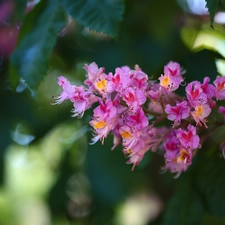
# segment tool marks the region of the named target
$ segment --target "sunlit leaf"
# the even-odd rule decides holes
[[[73,17],[82,24],[87,27],[98,32],[102,32],[114,38],[118,36],[119,27],[124,11],[124,0],[78,0],[74,1],[66,0],[62,0],[62,4],[72,17]]]
[[[210,12],[210,26],[213,28],[214,17],[218,7],[219,1],[220,0],[205,0],[206,2],[206,6],[208,9],[209,14]]]
[[[19,39],[19,43],[17,48],[14,52],[11,57],[11,62],[14,69],[18,73],[20,77],[24,79],[31,88],[37,87],[45,75],[47,68],[47,61],[51,53],[56,42],[58,32],[62,29],[66,22],[65,17],[64,11],[58,3],[58,1],[49,1],[42,1],[26,16],[22,26]]]
[[[223,56],[224,58],[225,56],[225,32],[224,28],[221,27],[217,25],[215,30],[209,29],[211,28],[205,29],[201,29],[195,36],[195,40],[193,41],[192,48],[195,50],[208,49],[217,52]]]

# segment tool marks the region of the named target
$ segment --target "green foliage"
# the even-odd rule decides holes
[[[119,66],[127,65],[131,67],[137,64],[151,77],[157,80],[163,70],[163,66],[171,60],[179,62],[186,71],[185,76],[186,83],[196,80],[202,81],[206,75],[213,81],[218,73],[217,58],[224,62],[225,51],[224,42],[225,31],[223,26],[214,25],[215,30],[209,28],[209,24],[199,18],[184,13],[175,0],[171,0],[162,5],[160,1],[154,0],[131,1],[117,0],[42,0],[28,14],[24,14],[26,0],[13,0],[16,6],[14,18],[21,26],[17,46],[8,63],[6,55],[1,57],[0,71],[1,75],[0,103],[3,110],[0,110],[0,156],[0,182],[8,192],[5,179],[9,180],[6,170],[10,160],[7,147],[11,145],[12,141],[11,134],[14,128],[11,124],[25,122],[32,130],[32,134],[36,139],[28,146],[21,146],[32,155],[31,148],[47,159],[45,164],[40,174],[47,174],[45,170],[51,167],[54,177],[52,187],[47,187],[44,202],[49,201],[46,207],[52,213],[51,217],[54,224],[78,224],[82,225],[93,224],[117,224],[113,222],[118,210],[125,200],[145,190],[152,192],[164,203],[164,210],[160,211],[155,223],[151,221],[147,224],[180,225],[199,224],[203,225],[216,224],[221,225],[225,223],[225,196],[224,192],[225,180],[224,172],[225,168],[225,160],[219,157],[219,144],[224,138],[224,126],[214,132],[196,155],[190,168],[175,181],[170,173],[158,174],[160,166],[164,165],[163,152],[149,153],[135,170],[131,173],[131,165],[126,165],[126,160],[119,146],[112,152],[113,139],[108,137],[103,146],[100,142],[88,147],[88,152],[77,133],[75,124],[85,125],[85,130],[91,118],[87,111],[80,121],[70,117],[69,110],[71,104],[64,103],[59,106],[50,106],[51,96],[59,94],[61,90],[57,85],[57,76],[63,75],[77,83],[82,83],[85,78],[84,63],[96,62],[100,67],[105,67],[107,73]],[[27,91],[19,93],[9,90],[8,80],[14,84],[18,82],[19,77],[23,78],[29,86],[37,91],[37,97],[32,99]],[[88,198],[84,194],[83,187],[78,195],[76,188],[70,188],[68,193],[68,183],[75,185],[77,181],[73,183],[74,174],[82,174],[88,182]],[[207,0],[207,6],[210,13],[211,26],[220,0]],[[8,210],[4,209],[0,212],[20,215],[21,208],[16,212],[10,208],[12,204],[2,202],[0,189],[0,206],[7,205]],[[69,123],[61,128],[57,137],[50,139],[47,134],[65,122]],[[110,38],[95,32],[84,31],[84,26],[112,37]],[[66,25],[67,12],[75,20]],[[57,140],[63,145],[63,150],[56,151]],[[87,213],[79,217],[75,212],[81,212],[85,208]],[[91,133],[88,129],[87,143],[91,141]],[[17,166],[23,166],[22,155]],[[187,23],[182,23],[188,16],[192,17]],[[58,39],[58,34],[65,26],[64,32]],[[29,162],[35,163],[36,155]],[[7,220],[7,215],[4,215],[2,223]],[[15,224],[8,219],[7,225]],[[69,137],[65,139],[65,133],[70,133]],[[45,137],[49,142],[48,146],[44,141]],[[12,170],[18,168],[12,163]],[[33,182],[31,176],[24,176]],[[9,194],[11,201],[17,201]],[[15,181],[14,190],[19,186]],[[37,147],[37,143],[43,143],[42,145]],[[84,131],[82,138],[86,136]],[[47,73],[48,64],[50,68]]]
[[[32,88],[34,88],[38,86],[45,75],[47,70],[47,61],[51,55],[52,51],[57,39],[57,35],[60,30],[64,27],[66,23],[65,16],[64,12],[60,5],[58,1],[46,0],[48,1],[41,1],[35,8],[31,13],[28,13],[24,20],[21,30],[19,40],[18,47],[11,56],[11,60],[12,66],[18,71],[18,75],[25,80],[28,85]]]
[[[206,2],[206,6],[208,9],[209,14],[210,12],[210,26],[213,28],[214,17],[218,7],[219,1],[220,0],[205,0]]]
[[[205,157],[199,162],[198,169],[195,176],[197,188],[198,188],[198,193],[203,197],[205,205],[209,213],[214,215],[217,216],[224,216],[225,214],[225,194],[224,190],[225,180],[225,174],[222,172],[225,170],[225,166],[224,159],[217,156],[213,157],[211,156],[209,157]]]
[[[62,0],[62,3],[66,11],[68,11],[70,15],[82,24],[90,29],[95,31],[104,33],[114,38],[118,37],[119,26],[123,15],[125,6],[124,4],[124,0],[78,0],[74,1],[66,0]]]
[[[22,19],[26,8],[27,0],[13,0],[14,7],[16,8],[16,12],[15,15],[16,19]]]
[[[217,217],[210,214],[205,214],[203,218],[203,220],[201,224],[202,225],[210,225],[214,224],[219,225],[224,225],[225,223],[225,217]]]
[[[192,188],[190,180],[191,179],[186,176],[181,178],[180,179],[174,194],[167,205],[167,206],[163,220],[162,225],[172,224],[175,225],[199,225],[202,219],[204,210],[203,203],[200,198],[196,191]]]
[[[221,1],[225,7],[225,0],[221,0]]]
[[[20,33],[18,47],[12,55],[11,58],[11,75],[12,83],[15,87],[16,80],[18,80],[17,75],[24,79],[31,88],[37,88],[37,87],[43,79],[46,74],[48,61],[56,42],[59,31],[65,26],[66,22],[65,18],[66,12],[69,12],[75,19],[88,28],[104,33],[115,38],[118,37],[119,26],[124,12],[124,4],[123,0],[117,0],[111,1],[107,0],[99,1],[68,1],[70,0],[56,1],[48,0],[46,1],[41,1],[31,12],[27,14],[23,22]],[[24,8],[24,2],[20,0],[21,2],[17,2],[18,5],[17,12],[20,16]],[[59,4],[62,3],[63,7]],[[65,12],[63,9],[64,6]]]

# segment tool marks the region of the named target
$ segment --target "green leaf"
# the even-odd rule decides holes
[[[206,2],[206,6],[208,9],[208,11],[210,15],[210,26],[213,28],[214,17],[218,7],[219,1],[220,0],[205,0]]]
[[[27,0],[13,0],[14,8],[15,10],[14,15],[16,19],[21,19],[23,16],[24,15],[27,3]]]
[[[221,1],[225,7],[225,0],[221,0]]]
[[[14,68],[10,71],[16,71],[21,78],[23,78],[30,87],[33,88],[37,87],[46,74],[47,68],[47,61],[50,56],[57,39],[57,34],[63,27],[66,23],[66,18],[63,10],[58,2],[59,1],[45,0],[47,1],[42,1],[25,17],[20,33],[18,46],[11,56],[11,64]]]
[[[208,211],[212,214],[218,216],[224,216],[225,214],[225,193],[224,189],[225,185],[225,160],[217,155],[215,157],[211,156],[207,158],[202,158],[202,162],[199,162],[199,164],[195,179],[196,179],[196,184],[199,192],[202,196],[206,205]]]
[[[203,218],[203,220],[201,224],[199,225],[210,225],[214,224],[219,225],[224,225],[225,223],[225,217],[219,217],[209,214],[205,214]]]
[[[118,36],[119,27],[124,11],[125,6],[124,5],[124,0],[78,0],[74,1],[68,0],[62,0],[62,3],[66,11],[68,11],[71,16],[83,25],[95,31],[104,33],[114,38]]]
[[[178,185],[174,194],[168,203],[166,207],[165,212],[163,219],[162,225],[166,225],[170,224],[175,225],[199,225],[202,220],[203,216],[204,209],[201,200],[197,194],[193,188],[192,190],[191,184],[189,179],[184,179],[178,178],[182,180],[180,180]]]

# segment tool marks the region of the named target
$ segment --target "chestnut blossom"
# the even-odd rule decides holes
[[[132,112],[136,112],[139,107],[140,106],[144,104],[146,100],[146,97],[143,91],[138,89],[135,89],[131,87],[129,87],[125,89],[121,94],[122,99],[124,100],[128,107]]]
[[[87,78],[84,82],[84,84],[88,85],[90,90],[91,90],[95,89],[94,84],[94,83],[105,70],[105,68],[101,67],[102,68],[98,68],[97,64],[94,62],[90,64],[91,65],[86,64],[85,63],[84,68],[87,72],[86,78]]]
[[[158,80],[160,81],[160,86],[164,88],[168,91],[174,91],[178,89],[180,84],[182,81],[180,79],[176,79],[176,77],[174,77],[169,74],[164,74],[166,75],[161,75]]]
[[[75,91],[76,87],[77,86],[71,85],[71,84],[65,77],[61,76],[59,77],[58,78],[58,83],[61,88],[62,88],[62,92],[61,93],[58,97],[54,97],[54,103],[51,104],[60,104],[66,100],[71,98],[73,95]]]
[[[192,126],[194,125],[189,124],[187,128],[187,131],[180,128],[177,130],[177,134],[176,135],[181,145],[186,149],[191,150],[196,149],[198,148],[200,143],[200,139],[198,135],[196,133],[196,127]]]
[[[164,141],[164,151],[165,165],[162,169],[162,171],[170,170],[173,173],[177,173],[176,177],[177,177],[182,173],[180,172],[186,171],[189,166],[191,165],[192,159],[192,149],[188,149],[183,146],[180,141],[179,135],[176,134],[180,132],[179,130],[173,130],[167,137]]]
[[[145,91],[144,90],[148,87],[148,83],[147,85],[148,78],[147,74],[146,74],[140,69],[138,65],[136,65],[135,68],[135,70],[130,71],[129,74],[131,81],[131,85],[132,87],[136,87],[137,89]]]
[[[203,80],[203,84],[201,84],[201,88],[205,94],[206,94],[208,99],[213,99],[211,98],[216,97],[216,91],[214,85],[210,84],[209,83],[210,79],[209,77],[205,77]]]
[[[182,172],[186,171],[189,166],[191,165],[192,159],[192,152],[185,149],[181,149],[177,151],[176,151],[174,155],[174,157],[167,161],[166,162],[165,166],[162,169],[162,171],[165,171],[169,169],[172,173],[177,173],[175,177],[175,178],[179,177]]]
[[[179,102],[175,105],[177,106],[170,106],[168,103],[166,106],[165,111],[168,115],[167,118],[172,121],[174,121],[174,126],[180,125],[181,119],[185,119],[189,117],[190,113],[190,108],[187,103],[187,101],[182,101],[184,102]]]
[[[168,74],[172,76],[172,77],[176,77],[176,78],[181,80],[182,82],[183,80],[183,79],[180,65],[176,62],[171,61],[166,65],[164,67],[164,74]]]
[[[207,123],[206,117],[208,117],[211,112],[211,109],[209,105],[207,104],[204,104],[200,105],[196,105],[195,109],[191,114],[193,118],[196,122],[196,125],[202,126],[203,123],[206,128],[207,128],[206,121]]]
[[[225,99],[225,77],[223,76],[219,77],[217,77],[214,82],[215,87],[216,95],[217,100],[221,100]]]
[[[185,90],[185,95],[183,98],[175,92],[184,80],[180,65],[176,62],[170,61],[164,68],[164,73],[158,78],[159,82],[149,80],[148,75],[144,73],[137,64],[134,69],[126,66],[116,68],[114,73],[110,72],[106,75],[104,67],[100,67],[95,63],[85,64],[84,68],[87,73],[84,85],[77,86],[72,84],[63,76],[58,77],[58,85],[63,89],[59,96],[54,98],[53,104],[60,104],[68,99],[73,105],[72,113],[74,117],[82,117],[85,111],[89,109],[95,104],[96,106],[93,111],[93,115],[89,123],[93,129],[92,144],[100,140],[103,144],[105,139],[109,134],[113,134],[113,144],[112,149],[114,149],[121,143],[123,148],[122,150],[128,159],[127,163],[133,164],[132,170],[140,163],[146,152],[150,151],[155,152],[164,153],[165,164],[162,171],[168,170],[173,173],[177,173],[176,178],[192,164],[192,159],[201,147],[199,135],[204,134],[201,130],[208,129],[207,120],[210,120],[210,115],[216,106],[219,100],[225,100],[225,77],[217,77],[211,85],[209,77],[205,77],[202,84],[198,81],[193,81],[187,84]],[[218,105],[218,113],[223,114],[225,120],[225,106]],[[225,145],[223,141],[221,145],[221,150],[224,157],[225,155]],[[167,126],[161,126],[163,120]],[[217,123],[223,125],[224,121]]]
[[[201,83],[197,81],[193,81],[187,85],[185,91],[186,89],[186,95],[189,102],[192,107],[196,107],[194,106],[201,104],[206,104],[207,102],[207,94],[203,92],[202,88],[201,87]]]
[[[126,118],[126,124],[129,126],[133,127],[137,130],[139,130],[139,129],[147,127],[149,122],[148,121],[148,120],[143,111],[141,107],[139,107],[136,112],[137,113],[132,114],[128,114],[128,116]]]
[[[94,144],[97,140],[101,140],[103,144],[104,141],[104,138],[106,138],[110,131],[115,127],[116,123],[117,115],[117,111],[115,107],[112,103],[111,100],[107,100],[105,104],[100,99],[100,105],[96,108],[94,109],[94,113],[93,118],[89,123],[94,129],[94,136],[92,140]]]
[[[74,114],[71,116],[75,117],[77,116],[81,118],[86,110],[92,107],[93,104],[98,101],[98,97],[93,94],[93,93],[86,90],[85,89],[83,86],[77,86],[79,87],[75,87],[75,90],[73,94],[70,99],[71,102],[73,102],[73,106],[74,108],[70,111]]]
[[[164,68],[164,75],[160,75],[162,76],[157,79],[160,81],[160,85],[166,89],[168,91],[174,91],[178,89],[180,84],[183,82],[183,78],[181,74],[181,71],[180,66],[178,63],[170,61]]]

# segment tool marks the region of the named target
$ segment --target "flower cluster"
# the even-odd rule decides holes
[[[185,91],[187,95],[183,98],[175,93],[179,86],[184,84],[183,72],[179,64],[171,61],[164,68],[164,73],[159,77],[158,82],[149,79],[146,73],[145,74],[137,64],[133,70],[127,66],[116,68],[115,73],[111,73],[106,74],[104,68],[99,68],[96,63],[83,66],[87,73],[86,78],[84,82],[85,86],[79,86],[73,85],[63,76],[58,77],[58,83],[61,87],[62,91],[60,95],[54,99],[54,104],[59,104],[68,99],[73,103],[73,107],[72,112],[74,117],[82,117],[85,111],[93,106],[94,102],[99,104],[93,111],[93,116],[91,121],[89,122],[95,132],[92,141],[92,145],[99,140],[103,143],[105,138],[111,133],[114,135],[114,142],[113,149],[122,142],[123,152],[129,159],[128,162],[133,164],[133,168],[140,163],[146,152],[150,150],[154,152],[163,150],[165,161],[165,165],[162,170],[169,170],[177,173],[177,177],[183,171],[185,171],[192,162],[193,157],[201,146],[201,143],[199,135],[200,129],[207,129],[207,119],[212,111],[216,106],[217,101],[225,99],[225,77],[217,77],[212,85],[209,83],[210,79],[206,77],[201,84],[199,81],[194,81],[186,85]],[[158,127],[159,122],[167,119],[172,122],[171,126]],[[225,116],[225,107],[220,106],[218,112]]]

